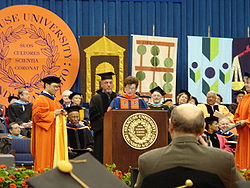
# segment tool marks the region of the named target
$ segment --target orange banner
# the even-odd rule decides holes
[[[58,16],[52,12],[44,8],[32,5],[17,5],[5,8],[0,11],[0,93],[1,104],[7,105],[7,97],[10,95],[17,94],[18,89],[25,88],[30,91],[32,98],[36,97],[35,93],[43,90],[43,84],[40,80],[47,76],[56,76],[61,78],[62,82],[62,91],[71,88],[76,79],[79,67],[79,52],[77,42],[74,35],[66,23]]]

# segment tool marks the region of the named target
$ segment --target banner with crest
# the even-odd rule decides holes
[[[213,91],[219,94],[223,97],[223,103],[227,104],[231,104],[232,82],[232,39],[226,38],[219,38],[197,37],[189,36],[188,39],[188,89],[192,96],[197,97],[198,101],[202,103],[206,102],[206,95],[208,91]]]
[[[166,93],[165,98],[171,98],[175,102],[176,80],[176,67],[177,47],[177,43],[178,39],[174,38],[154,36],[132,35],[133,37],[132,67],[132,75],[137,77],[139,81],[139,88],[138,92],[141,94],[150,94],[149,91],[155,87],[160,86]]]

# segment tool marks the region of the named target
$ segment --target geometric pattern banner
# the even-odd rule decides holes
[[[226,38],[218,38],[198,37],[188,36],[188,89],[192,96],[197,97],[198,101],[202,103],[206,102],[206,95],[208,91],[213,91],[219,94],[223,97],[223,103],[227,104],[231,104],[232,74],[232,39]]]
[[[138,90],[140,94],[150,94],[149,90],[159,86],[166,92],[165,98],[170,98],[175,102],[176,80],[176,66],[177,48],[177,44],[178,38],[159,37],[151,36],[133,35],[133,43],[132,66],[132,75],[137,77],[139,81],[139,85]]]
[[[232,89],[235,90],[241,90],[244,86],[243,76],[244,72],[246,72],[250,73],[250,49],[250,38],[233,38],[232,52],[233,58],[233,76]]]
[[[125,76],[126,78],[128,74],[127,51],[128,53],[128,36],[122,36],[116,35],[118,36],[80,36],[80,50],[81,64],[80,73],[82,83],[81,84],[81,91],[84,97],[84,102],[89,102],[92,96],[95,95],[96,91],[100,89],[100,78],[97,74],[108,72],[112,72],[116,74],[112,76],[113,82],[113,90],[119,93],[123,93],[123,88]]]

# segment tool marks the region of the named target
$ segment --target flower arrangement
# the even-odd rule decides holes
[[[106,166],[107,170],[114,174],[117,177],[123,181],[123,182],[129,186],[131,186],[131,174],[130,170],[127,172],[123,172],[119,170],[116,169],[116,165],[114,163],[109,165],[107,163]]]
[[[250,169],[243,169],[241,170],[240,171],[240,172],[243,177],[246,181],[250,181]]]
[[[3,164],[1,164],[0,167],[0,188],[11,187],[9,188],[27,187],[30,185],[26,184],[26,180],[30,178],[46,171],[46,169],[38,169],[38,171],[30,170],[32,169],[27,169],[23,167],[19,168],[12,167],[9,169],[7,169],[7,166]]]

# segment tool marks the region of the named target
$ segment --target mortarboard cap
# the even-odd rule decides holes
[[[225,188],[225,186],[222,181],[217,174],[214,174],[209,172],[183,167],[178,166],[173,168],[168,169],[152,174],[149,175],[144,178],[142,183],[141,188],[163,187],[165,188],[182,187],[193,187],[212,188],[210,187],[217,188]]]
[[[158,92],[163,96],[166,94],[164,90],[162,89],[160,89],[162,88],[158,86],[156,87],[155,88],[150,90],[151,95],[152,94],[156,91]]]
[[[179,94],[184,93],[188,96],[189,100],[191,96],[191,95],[187,90],[182,89],[182,91],[181,89]]]
[[[51,76],[49,76],[42,79],[43,82],[48,84],[55,83],[61,83],[61,81],[59,77]]]
[[[16,96],[12,95],[8,97],[8,102],[10,103],[12,99],[18,99],[16,100],[20,99]]]
[[[65,109],[67,112],[68,113],[75,111],[80,112],[78,111],[82,109],[82,107],[80,106],[72,106],[70,107],[66,107]]]
[[[69,95],[69,99],[72,99],[75,95],[79,95],[82,96],[82,94],[77,92],[73,92]]]
[[[110,172],[99,162],[89,153],[84,154],[75,158],[71,163],[73,167],[71,172],[81,180],[86,185],[91,188],[127,188],[129,187],[116,177]],[[69,173],[65,173],[59,170],[58,167],[39,175],[31,178],[27,180],[27,184],[31,185],[31,187],[36,188],[53,188],[57,187],[64,188],[72,187],[77,188],[83,188]],[[84,163],[83,160],[87,160]]]
[[[101,77],[101,80],[112,79],[112,76],[115,75],[113,72],[107,72],[105,73],[104,73],[96,74]]]
[[[240,94],[246,94],[245,91],[241,90],[237,90],[239,91],[235,91],[234,94],[236,96]]]

